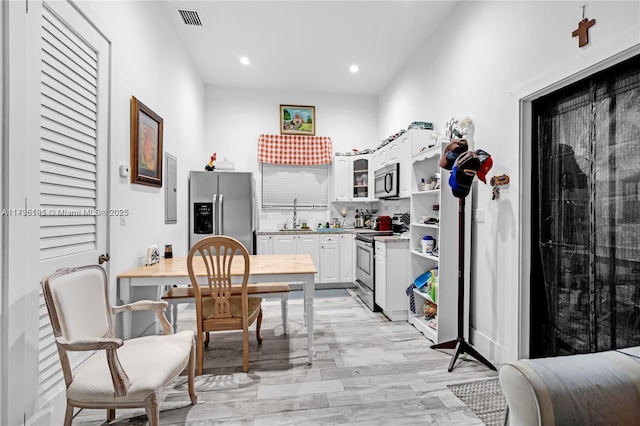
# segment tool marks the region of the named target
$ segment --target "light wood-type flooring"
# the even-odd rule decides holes
[[[372,312],[349,290],[318,290],[315,299],[315,359],[312,366],[308,364],[306,328],[304,324],[302,292],[292,292],[289,301],[289,335],[283,335],[279,297],[263,300],[264,318],[262,328],[263,343],[259,346],[255,339],[255,324],[251,327],[249,373],[242,373],[241,331],[212,334],[210,346],[205,353],[204,375],[196,378],[196,388],[199,397],[197,406],[190,406],[185,376],[181,376],[167,390],[161,406],[160,420],[162,425],[469,425],[483,424],[463,403],[448,390],[447,384],[463,383],[497,376],[496,372],[490,370],[469,356],[463,356],[451,373],[447,372],[453,350],[435,351],[429,348],[432,343],[407,322],[391,322],[381,313]],[[73,424],[78,426],[105,425],[106,411],[84,409],[75,417]],[[147,425],[144,410],[117,410],[115,425]],[[179,328],[195,328],[193,304],[180,311]]]

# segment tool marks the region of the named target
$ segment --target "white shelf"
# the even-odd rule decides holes
[[[415,250],[411,250],[411,252],[412,254],[423,258],[432,260],[437,262],[440,260],[438,256],[428,255],[427,255]]]
[[[421,291],[416,288],[413,289],[414,294],[431,302],[437,305],[437,302],[434,301],[430,296],[430,295]]]
[[[448,184],[450,171],[439,167],[439,161],[447,143],[421,151],[423,145],[415,146],[411,173],[413,187],[410,203],[410,213],[413,220],[410,224],[411,275],[414,279],[433,267],[438,267],[438,298],[437,330],[428,326],[427,321],[422,318],[422,312],[408,320],[425,335],[436,343],[442,343],[456,337],[458,316],[458,284],[459,269],[458,260],[459,200],[453,196]],[[467,230],[464,243],[465,257],[464,271],[469,271],[471,224],[470,207],[465,210],[465,226]],[[429,235],[436,239],[437,255],[424,254],[419,248],[424,235]],[[418,191],[419,184],[439,174],[441,188],[424,191]],[[439,218],[439,223],[435,224],[418,223],[422,216]],[[413,295],[419,298],[417,304],[428,299],[428,295],[418,292]],[[465,272],[465,294],[469,295],[468,288],[469,274]],[[467,205],[472,205],[471,194],[467,198]],[[464,329],[468,330],[468,319],[465,319]],[[467,310],[468,299],[464,301]]]
[[[432,158],[436,156],[440,156],[442,149],[442,144],[438,144],[427,149],[420,151],[414,154],[412,159],[414,163],[415,162],[421,161],[428,158]]]
[[[439,229],[439,224],[432,224],[416,223],[412,223],[413,226],[423,228]]]
[[[410,312],[408,318],[408,322],[411,324],[427,338],[436,344],[437,341],[437,330],[428,325],[428,320],[421,314],[414,314]]]
[[[440,193],[440,189],[434,189],[432,190],[420,191],[416,191],[412,193],[413,196],[430,195],[437,195]]]

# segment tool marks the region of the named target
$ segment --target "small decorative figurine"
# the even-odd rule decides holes
[[[210,160],[208,163],[205,167],[205,170],[208,171],[213,171],[215,168],[214,163],[216,160],[217,156],[215,152],[214,152],[212,156],[211,155]]]

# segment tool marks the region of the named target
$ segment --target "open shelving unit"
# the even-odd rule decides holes
[[[447,143],[443,143],[427,149],[417,146],[413,146],[412,167],[413,189],[410,202],[410,210],[412,221],[410,225],[410,251],[411,255],[410,268],[412,280],[429,270],[438,268],[438,288],[436,300],[431,300],[428,294],[414,289],[416,313],[409,312],[408,321],[434,343],[440,343],[456,338],[457,332],[458,280],[458,214],[459,210],[458,199],[453,196],[448,184],[450,172],[439,167],[439,161]],[[436,240],[437,253],[423,254],[421,248],[421,239],[428,234]],[[438,312],[434,319],[425,319],[422,309],[426,299],[438,305]],[[441,176],[439,189],[423,189],[420,185],[421,181],[429,182],[431,177],[435,177],[437,173]],[[468,289],[469,256],[465,255],[465,285]],[[465,233],[465,249],[468,254],[470,247],[470,232]],[[468,210],[464,212],[467,229],[470,230],[471,215]],[[423,218],[438,218],[438,223],[423,224]],[[471,204],[469,195],[466,200]],[[467,323],[464,330],[468,329]]]

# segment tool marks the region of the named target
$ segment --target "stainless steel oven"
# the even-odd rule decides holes
[[[374,255],[375,254],[373,242],[373,236],[368,235],[358,234],[355,239],[356,253],[356,280],[355,282],[358,295],[371,310],[375,310],[374,303],[374,289],[375,279],[374,270],[375,266]]]
[[[357,294],[370,309],[377,312],[380,309],[374,304],[375,296],[375,260],[374,235],[392,235],[392,231],[371,231],[357,234],[355,238],[355,246],[356,252],[355,256],[356,262],[356,278],[355,282]]]

